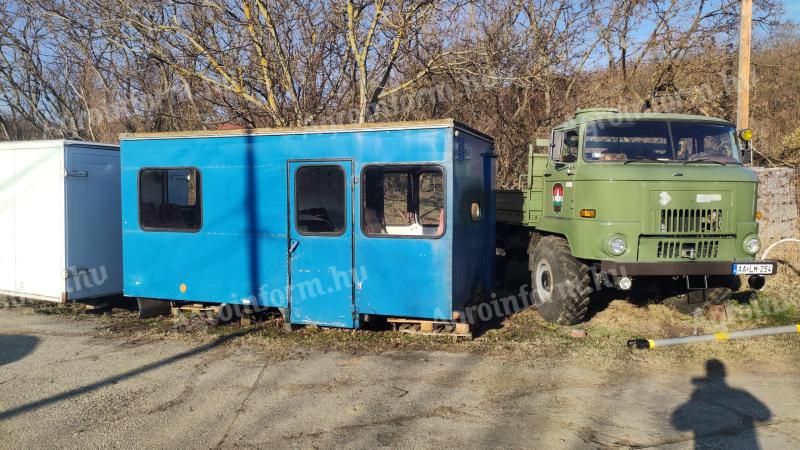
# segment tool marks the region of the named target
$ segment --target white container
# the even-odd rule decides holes
[[[119,150],[117,146],[71,141],[0,142],[0,294],[41,300],[65,302],[122,293],[122,271]]]

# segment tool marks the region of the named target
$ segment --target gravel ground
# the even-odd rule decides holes
[[[729,362],[725,379],[713,362],[718,378],[705,378],[706,367],[695,364],[651,374],[584,367],[559,360],[506,358],[465,352],[392,351],[373,354],[358,354],[304,349],[278,355],[247,345],[247,339],[226,336],[202,342],[174,338],[148,338],[134,333],[106,336],[99,332],[100,321],[34,314],[24,310],[0,310],[0,449],[69,448],[364,448],[387,447],[424,448],[596,448],[619,447],[704,448],[750,448],[756,441],[765,448],[800,448],[799,369],[767,370]]]

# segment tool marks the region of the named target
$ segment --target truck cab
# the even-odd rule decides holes
[[[521,191],[498,191],[498,242],[502,253],[510,257],[527,255],[532,276],[532,294],[545,318],[562,324],[582,321],[593,293],[607,285],[626,290],[646,284],[656,288],[670,280],[684,280],[687,291],[734,286],[740,275],[750,275],[753,287],[763,286],[763,275],[776,273],[775,262],[755,260],[761,248],[757,220],[757,174],[743,165],[740,140],[734,125],[725,120],[703,116],[651,113],[628,114],[609,109],[580,110],[575,117],[553,129],[544,154],[530,153],[526,187]]]

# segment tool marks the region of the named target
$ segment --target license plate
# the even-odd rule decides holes
[[[777,266],[773,263],[746,263],[742,264],[733,264],[733,275],[773,275],[775,272],[775,268]]]

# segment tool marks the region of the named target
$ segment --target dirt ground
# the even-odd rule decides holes
[[[640,352],[624,349],[624,338],[642,321],[640,332],[668,333],[691,325],[661,306],[637,306],[615,301],[586,324],[587,339],[570,339],[569,329],[545,324],[534,311],[521,312],[471,342],[402,335],[392,332],[330,331],[311,328],[290,334],[268,324],[185,330],[168,318],[141,322],[123,310],[99,316],[57,307],[25,307],[0,310],[0,448],[331,448],[401,447],[406,448],[692,448],[752,448],[757,442],[764,448],[799,448],[800,444],[798,338],[794,336]]]

